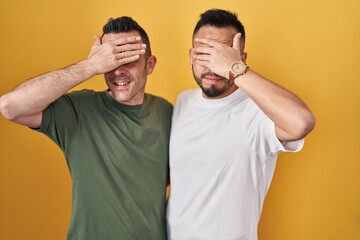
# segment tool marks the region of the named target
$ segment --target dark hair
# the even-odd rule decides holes
[[[193,37],[199,30],[202,26],[208,25],[220,28],[223,27],[234,27],[237,31],[241,33],[242,46],[244,49],[245,41],[245,30],[243,25],[238,19],[238,17],[236,13],[230,11],[219,9],[210,9],[200,15],[200,18],[195,27],[193,33]]]
[[[142,39],[142,40],[146,45],[146,58],[147,58],[152,55],[150,46],[150,42],[147,34],[143,28],[134,20],[130,17],[126,16],[121,16],[123,17],[114,18],[116,19],[110,18],[108,21],[103,27],[103,33],[102,37],[104,34],[113,33],[117,33],[126,32],[137,31],[140,35]]]

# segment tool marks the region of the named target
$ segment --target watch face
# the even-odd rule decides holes
[[[243,73],[245,71],[246,67],[244,63],[242,62],[237,62],[233,64],[231,68],[231,70],[235,73]]]

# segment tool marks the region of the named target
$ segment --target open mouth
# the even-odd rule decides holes
[[[114,82],[115,85],[119,86],[123,86],[127,85],[132,81],[128,81],[126,82]]]

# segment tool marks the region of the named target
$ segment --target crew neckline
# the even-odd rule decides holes
[[[203,93],[201,89],[199,87],[198,92],[198,94],[197,94],[199,102],[204,106],[207,107],[221,107],[243,99],[247,97],[246,93],[239,89],[239,88],[229,95],[225,97],[217,99],[208,99],[203,96]]]
[[[106,97],[112,105],[116,107],[116,108],[125,109],[136,111],[137,110],[141,110],[141,109],[145,103],[147,99],[147,94],[144,94],[144,98],[143,103],[142,103],[138,105],[129,105],[117,102],[109,93],[110,92],[106,90],[102,93],[104,93]]]
[[[125,113],[129,116],[131,116],[138,119],[143,118],[147,116],[149,112],[148,107],[149,96],[145,92],[143,103],[138,105],[128,105],[121,103],[117,102],[108,92],[106,89],[104,92],[103,90],[103,94],[105,98],[109,103],[112,106],[116,109],[121,111]]]

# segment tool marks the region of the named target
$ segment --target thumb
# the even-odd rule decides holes
[[[97,47],[101,45],[101,41],[99,36],[97,35],[95,35],[94,38],[94,42],[92,46],[89,54],[88,57],[91,57],[94,53],[96,51]]]
[[[238,33],[234,36],[233,41],[233,48],[236,49],[240,51],[241,49],[241,33]]]
[[[93,46],[100,46],[101,45],[101,41],[99,36],[97,35],[95,35],[94,38],[94,42]]]

